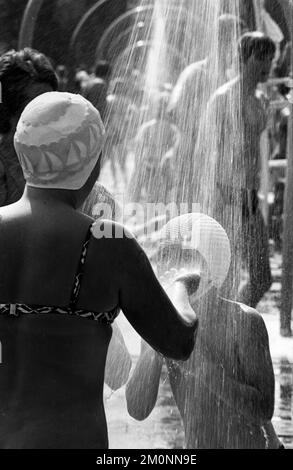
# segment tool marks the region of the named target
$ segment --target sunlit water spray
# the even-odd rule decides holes
[[[152,2],[145,0],[138,5],[142,8],[134,18],[133,30],[126,50],[117,57],[113,66],[112,83],[113,97],[109,102],[106,123],[108,134],[104,158],[114,160],[114,166],[125,168],[125,185],[117,190],[118,182],[114,182],[114,192],[124,192],[124,202],[154,203],[176,203],[176,210],[168,214],[166,218],[192,211],[192,204],[199,204],[200,210],[218,220],[228,232],[234,250],[239,249],[238,239],[241,226],[240,193],[236,189],[243,187],[241,154],[242,120],[240,109],[240,89],[222,100],[216,100],[212,106],[206,106],[215,90],[230,78],[237,75],[239,68],[237,57],[237,40],[240,34],[238,1],[230,0],[225,2],[212,0],[162,0],[153,2],[153,9],[142,10]],[[170,93],[183,69],[188,65],[200,61],[198,65],[193,68],[183,87],[178,86]],[[139,213],[125,214],[126,222],[130,217],[133,223],[145,224],[148,210],[142,212],[140,207]],[[143,22],[145,35],[144,40],[138,39],[137,26]],[[220,15],[227,12],[235,18],[222,23],[218,22]],[[233,266],[231,278],[238,284],[238,265]],[[162,212],[154,207],[153,216],[161,216]],[[240,259],[238,255],[232,258],[234,264]],[[161,217],[161,225],[167,220]],[[223,201],[226,191],[228,200]]]
[[[231,267],[227,282],[222,293],[228,299],[235,300],[240,279],[242,243],[242,192],[244,188],[244,168],[242,159],[243,134],[241,86],[237,79],[230,92],[223,90],[214,97],[216,90],[226,82],[239,74],[237,43],[240,33],[238,0],[175,0],[155,0],[152,9],[136,14],[134,21],[134,26],[127,49],[120,54],[113,65],[112,86],[114,98],[110,102],[106,120],[108,139],[105,154],[107,158],[112,158],[116,150],[115,164],[130,163],[131,177],[127,171],[124,189],[124,202],[155,203],[174,203],[175,210],[165,214],[153,212],[153,216],[159,216],[160,224],[153,229],[158,231],[170,218],[180,215],[180,204],[184,204],[184,212],[190,212],[193,204],[199,204],[200,211],[212,217],[222,225],[228,234],[231,245]],[[233,356],[233,336],[230,332],[231,324],[221,315],[219,305],[219,285],[207,302],[202,295],[197,308],[200,319],[202,337],[197,340],[195,352],[186,364],[178,366],[176,388],[181,391],[183,404],[180,410],[185,417],[185,430],[192,445],[199,443],[198,436],[199,428],[209,422],[215,429],[202,434],[207,440],[206,447],[216,442],[222,432],[235,443],[233,436],[238,425],[225,423],[223,406],[217,398],[217,386],[225,387],[225,370],[220,385],[215,382],[206,358],[211,354],[211,361]],[[194,250],[186,260],[186,237],[183,238],[173,266],[174,253],[170,252],[167,269],[163,272],[161,266],[155,266],[164,284],[170,273],[175,277],[179,257],[184,257],[184,269],[191,273],[195,265]],[[138,211],[135,207],[131,213],[125,215],[124,222],[148,226],[146,205]],[[172,91],[182,70],[188,65],[201,61],[197,66],[191,66],[190,74],[182,87],[178,86]],[[154,236],[152,243],[146,245],[150,253],[160,249],[163,240]],[[214,353],[206,335],[207,329],[217,340],[217,349]],[[138,35],[136,25],[144,21],[145,36],[143,42]],[[224,12],[233,15],[229,21],[220,23],[219,18]],[[145,239],[144,229],[139,230],[140,238]],[[141,2],[142,7],[150,4],[150,0]],[[166,97],[169,92],[171,97],[166,106]],[[212,397],[210,402],[206,401],[208,396]]]

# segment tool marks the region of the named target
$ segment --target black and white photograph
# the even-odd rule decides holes
[[[219,463],[225,465],[233,454],[236,463],[254,462],[255,450],[293,450],[293,0],[0,0],[0,450],[91,450],[89,463],[93,465],[203,465],[210,451],[221,450]],[[251,451],[234,454],[232,450]]]

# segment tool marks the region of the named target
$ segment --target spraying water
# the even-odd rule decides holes
[[[242,245],[246,238],[242,228],[242,198],[245,187],[245,177],[243,157],[243,128],[241,83],[238,79],[239,69],[237,41],[241,33],[238,0],[175,0],[157,0],[153,2],[141,0],[141,7],[136,16],[128,47],[116,59],[113,69],[112,85],[115,98],[110,104],[106,121],[109,135],[106,156],[113,155],[113,149],[119,147],[116,163],[133,174],[130,180],[126,177],[123,189],[126,201],[140,202],[140,209],[131,213],[128,218],[140,224],[140,241],[145,239],[144,226],[150,228],[147,217],[150,202],[165,207],[165,212],[157,213],[157,207],[151,212],[161,223],[153,225],[155,231],[169,219],[192,211],[195,203],[200,211],[212,217],[224,227],[231,242],[231,268],[225,286],[219,292],[219,286],[213,287],[207,296],[202,296],[197,301],[196,308],[200,318],[200,328],[194,352],[188,362],[183,364],[167,362],[172,390],[184,423],[187,447],[194,448],[232,447],[239,448],[264,446],[264,438],[259,428],[254,428],[236,411],[237,405],[233,385],[241,375],[235,351],[235,341],[242,340],[242,332],[249,327],[240,307],[235,302],[240,279]],[[157,249],[157,236],[145,247]],[[141,29],[136,27],[140,22],[144,25],[144,41],[141,40]],[[194,260],[190,251],[190,258],[183,261],[191,266]],[[170,252],[168,271],[175,254]],[[163,282],[167,272],[159,272]],[[227,88],[225,83],[230,80],[233,85]],[[118,140],[114,129],[120,128]],[[252,362],[258,358],[250,357]]]
[[[108,137],[104,158],[114,160],[114,171],[122,170],[124,186],[115,184],[114,192],[124,193],[124,202],[134,202],[144,204],[144,210],[133,216],[140,223],[145,223],[151,212],[153,217],[167,215],[161,218],[162,224],[170,217],[195,210],[193,204],[198,204],[199,210],[213,217],[223,225],[229,236],[234,251],[240,249],[238,241],[241,228],[241,192],[232,189],[244,188],[243,165],[241,161],[242,129],[242,118],[240,110],[240,86],[229,96],[216,100],[208,106],[209,101],[219,86],[238,74],[237,43],[240,33],[238,1],[229,0],[225,2],[212,0],[195,1],[187,0],[162,0],[153,2],[142,0],[137,10],[128,47],[116,58],[113,68],[111,89],[112,93],[106,118]],[[235,264],[239,257],[238,253],[233,259],[231,274],[235,291],[239,281],[238,277],[239,266]],[[155,207],[150,211],[147,203],[166,205],[173,202],[172,209],[168,211]],[[144,41],[141,40],[141,31],[139,24],[143,25]],[[220,20],[222,14],[228,12],[230,16]]]

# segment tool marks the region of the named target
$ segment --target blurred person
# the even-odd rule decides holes
[[[57,90],[58,84],[57,76],[49,59],[43,54],[35,50],[28,48],[19,51],[11,50],[4,54],[0,58],[0,79],[2,90],[2,103],[0,103],[0,135],[2,135],[0,146],[0,206],[2,206],[13,203],[20,199],[23,193],[25,182],[21,168],[13,146],[13,137],[18,119],[20,115],[27,103],[37,96],[45,92]]]
[[[166,202],[170,197],[170,193],[175,183],[174,179],[177,169],[177,154],[180,144],[181,138],[181,134],[178,128],[171,120],[168,109],[170,94],[166,91],[160,93],[156,99],[154,105],[156,109],[156,114],[154,118],[141,125],[134,140],[135,169],[130,183],[131,199],[137,202],[143,199],[149,202]]]
[[[213,287],[203,293],[201,298],[193,298],[192,305],[199,315],[199,327],[194,351],[186,363],[165,358],[152,349],[147,343],[142,340],[140,355],[126,388],[126,395],[128,412],[134,419],[143,420],[149,416],[155,406],[158,394],[162,368],[165,363],[172,392],[183,422],[185,434],[185,449],[253,449],[280,448],[281,444],[271,423],[274,409],[274,375],[269,347],[268,336],[263,319],[255,310],[243,304],[228,300],[220,297],[217,289]],[[193,267],[201,279],[210,274],[212,269],[198,251],[197,256],[198,267]],[[169,246],[168,250],[173,251],[176,247]],[[195,281],[190,278],[190,286]],[[159,257],[164,258],[162,252]]]
[[[14,143],[26,180],[25,191],[20,201],[0,209],[0,240],[1,252],[0,275],[0,325],[3,360],[0,370],[0,400],[1,406],[0,447],[8,449],[43,448],[107,449],[108,443],[107,430],[103,402],[103,388],[106,357],[112,333],[112,325],[121,308],[136,331],[156,350],[172,359],[186,360],[192,352],[197,328],[197,318],[188,301],[192,293],[183,279],[175,280],[175,286],[167,295],[159,283],[145,254],[133,237],[125,228],[111,221],[103,220],[96,221],[77,210],[90,192],[100,172],[100,156],[106,132],[96,107],[80,96],[67,93],[49,92],[35,98],[23,111],[16,129]],[[194,274],[194,290],[196,292],[198,275]]]
[[[58,65],[56,68],[56,72],[58,80],[58,90],[62,92],[67,91],[68,91],[68,71],[66,66],[64,65]]]
[[[194,183],[192,180],[197,162],[196,148],[198,140],[201,136],[200,131],[203,124],[208,101],[217,88],[230,79],[235,73],[235,56],[237,48],[237,40],[246,27],[241,19],[227,13],[220,16],[217,20],[215,38],[215,50],[211,50],[208,56],[204,59],[193,63],[187,66],[180,75],[171,95],[169,108],[172,118],[182,133],[181,145],[179,150],[180,158],[178,172],[181,177],[175,197],[176,201],[188,203],[190,207],[196,197],[198,201],[198,195],[194,195],[191,189]],[[198,169],[198,180],[196,186],[201,185],[201,170]]]
[[[217,23],[218,28],[217,33],[217,70],[215,69],[214,58],[209,56],[202,60],[192,63],[185,68],[179,77],[171,95],[169,109],[173,116],[175,121],[181,130],[186,134],[190,133],[190,128],[196,137],[197,136],[199,121],[206,106],[208,100],[214,91],[221,85],[229,80],[229,74],[233,73],[233,51],[235,47],[235,41],[241,32],[245,31],[246,27],[245,23],[240,19],[230,14],[226,13],[219,17]]]
[[[278,154],[275,158],[283,159],[287,158],[287,150],[288,128],[288,121],[290,117],[290,107],[288,106],[282,109],[279,114],[278,132],[279,140],[279,150]],[[291,65],[292,49],[292,42],[288,42],[285,47],[282,55],[275,69],[275,76],[278,78],[285,78],[290,76]],[[279,86],[279,91],[284,99],[289,100],[289,96],[290,88],[284,83]]]
[[[107,96],[106,103],[105,124],[107,132],[107,136],[105,146],[105,155],[104,162],[110,161],[111,170],[115,185],[117,185],[117,171],[121,171],[125,186],[128,182],[127,165],[127,160],[130,150],[131,142],[134,137],[138,121],[138,110],[132,99],[127,95],[124,80],[118,78],[111,85],[111,92]]]
[[[90,77],[87,71],[79,68],[76,71],[74,79],[75,87],[75,92],[78,93],[83,94],[83,92],[90,80]]]
[[[83,96],[87,99],[97,108],[100,113],[103,120],[105,119],[106,107],[107,103],[106,103],[110,78],[111,74],[111,66],[107,61],[101,60],[96,63],[94,73],[94,77],[91,78],[83,89]]]
[[[219,88],[212,97],[208,104],[206,118],[208,134],[213,133],[215,137],[213,152],[216,156],[216,165],[214,169],[215,199],[216,206],[215,213],[228,232],[229,238],[234,242],[233,250],[238,258],[237,250],[241,250],[249,272],[249,280],[242,288],[238,298],[250,307],[255,307],[265,293],[271,287],[271,275],[269,259],[269,253],[268,232],[259,205],[258,194],[260,183],[260,137],[267,125],[268,113],[268,102],[264,96],[257,94],[257,87],[259,83],[265,83],[269,77],[275,52],[275,46],[273,41],[262,33],[258,32],[250,32],[244,34],[239,41],[240,74],[236,78]],[[209,154],[205,165],[209,165]]]

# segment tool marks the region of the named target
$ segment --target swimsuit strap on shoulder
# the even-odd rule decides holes
[[[88,247],[91,236],[91,233],[92,225],[90,225],[87,232],[84,243],[83,244],[80,258],[74,282],[69,305],[71,310],[75,310],[78,301],[81,285],[82,279],[84,272],[84,266],[87,254]]]

